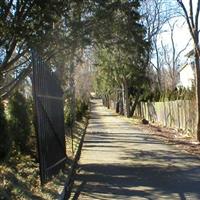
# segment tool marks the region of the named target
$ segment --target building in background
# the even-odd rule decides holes
[[[179,71],[179,80],[178,87],[182,87],[191,89],[194,84],[195,78],[195,69],[194,58],[194,54],[193,50],[191,51],[187,54],[186,55],[188,59],[187,58],[187,62]]]

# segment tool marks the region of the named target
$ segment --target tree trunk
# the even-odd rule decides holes
[[[117,92],[116,106],[116,110],[115,108],[116,113],[119,113],[119,105],[120,99],[119,92]]]
[[[195,76],[196,84],[196,113],[197,111],[196,116],[196,137],[199,142],[200,140],[200,79],[199,81],[200,77],[200,66],[199,61],[200,61],[199,57],[198,52],[199,51],[195,50],[195,58],[196,74],[196,78]]]
[[[161,70],[159,67],[157,70],[156,68],[157,74],[158,88],[160,92],[162,90],[162,86],[161,75]]]
[[[199,26],[198,28],[199,22],[200,3],[200,0],[198,0],[196,5],[197,5],[196,13],[193,12],[193,4],[192,0],[189,1],[189,8],[187,12],[187,10],[184,3],[182,1],[178,0],[177,1],[178,3],[181,7],[184,13],[189,29],[191,35],[194,43],[195,61],[196,75],[195,79],[196,85],[195,84],[196,93],[196,137],[199,142],[200,140],[200,68],[199,70],[200,65],[199,61],[200,61],[199,57],[200,57],[199,37]]]
[[[123,102],[123,106],[124,114],[126,117],[130,117],[130,101],[128,93],[128,86],[126,81],[124,81],[123,85],[122,83],[122,88]]]
[[[75,124],[76,118],[76,107],[75,92],[74,75],[73,76],[74,68],[74,64],[73,62],[75,61],[71,61],[70,68],[69,84],[70,88],[70,111],[71,125],[70,129],[71,141],[72,147],[71,145],[72,151],[73,155],[74,153],[74,136],[73,136]]]
[[[137,107],[139,100],[139,96],[141,95],[137,94],[136,95],[135,100],[130,112],[130,116],[132,117],[136,108],[136,105]]]
[[[122,116],[124,113],[123,107],[124,109],[123,103],[124,105],[123,101],[123,97],[122,93],[124,92],[120,92],[119,96],[120,94],[119,99],[119,112]]]
[[[110,109],[110,99],[108,94],[107,97],[107,108]]]
[[[72,125],[73,127],[76,119],[76,113],[75,106],[76,108],[75,91],[74,75],[74,61],[71,61],[70,68],[69,80],[70,92],[70,105],[71,119]]]

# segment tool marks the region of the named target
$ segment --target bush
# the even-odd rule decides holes
[[[85,101],[79,100],[77,100],[76,103],[76,117],[77,121],[80,121],[86,113],[87,109],[88,109],[88,105]]]
[[[17,92],[15,92],[15,93],[11,99],[10,99],[8,107],[10,119],[9,120],[10,132],[17,148],[19,148],[20,151],[23,152],[27,150],[27,145],[28,139],[30,135],[31,131],[30,119],[28,111],[28,105],[25,98],[21,93]]]
[[[191,89],[183,88],[185,87],[181,87],[179,88],[175,88],[175,89],[171,91],[172,90],[167,90],[161,94],[160,101],[166,101],[183,100],[191,100],[195,98],[195,90],[193,86]]]
[[[68,102],[66,102],[64,106],[64,118],[65,124],[67,127],[71,127],[73,122],[72,121],[72,116],[70,110],[70,103]]]
[[[0,160],[4,160],[10,151],[11,143],[11,141],[9,135],[8,129],[8,125],[6,117],[3,103],[0,100]]]
[[[149,102],[147,101],[154,102],[170,101],[181,100],[193,100],[195,97],[195,90],[194,85],[191,89],[182,87],[176,88],[173,90],[159,91],[159,89],[154,89],[156,90],[152,92],[146,91],[142,91],[140,98],[140,101]]]
[[[80,121],[85,114],[88,108],[88,106],[87,102],[77,99],[76,102],[76,120],[79,121]],[[68,101],[65,105],[64,111],[65,123],[66,126],[71,127],[73,122],[72,121],[72,115],[70,111],[70,104]]]
[[[34,110],[34,103],[33,98],[29,97],[26,101],[29,117],[30,123],[30,130],[31,130],[29,135],[28,142],[26,146],[28,147],[28,151],[29,151],[28,153],[33,157],[37,159],[38,159],[37,150],[37,137],[36,133],[37,127],[37,119],[36,114]]]

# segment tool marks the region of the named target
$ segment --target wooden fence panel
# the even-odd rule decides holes
[[[135,116],[141,117],[146,119],[150,121],[151,122],[157,122],[164,126],[179,129],[193,133],[195,129],[195,119],[196,117],[195,106],[194,102],[187,100],[175,100],[177,101],[159,102],[141,102],[137,107],[135,111]]]

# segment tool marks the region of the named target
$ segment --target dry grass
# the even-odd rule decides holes
[[[191,154],[199,156],[200,154],[200,142],[197,142],[195,138],[195,137],[190,134],[183,132],[185,131],[178,130],[171,128],[164,127],[159,124],[154,123],[154,124],[151,123],[147,125],[145,125],[141,123],[141,119],[137,118],[131,119],[131,121],[137,126],[148,134],[150,134],[155,137],[161,140],[166,143],[169,143],[174,145],[182,151],[185,151]]]
[[[51,181],[50,181],[41,188],[39,176],[39,165],[31,155],[26,155],[13,151],[10,156],[9,160],[6,162],[0,163],[0,200],[11,200],[9,199],[18,200],[29,199],[50,200],[58,198],[58,194],[63,188],[63,186],[67,178],[68,167],[67,163],[64,170],[59,173],[58,175],[53,177]],[[73,148],[75,152],[78,145],[79,140],[85,128],[86,124],[86,118],[81,122],[77,122],[74,131],[74,144]],[[73,159],[73,154],[71,151],[72,147],[71,138],[68,137],[67,144],[67,155]]]
[[[64,173],[62,172],[58,175],[53,178],[51,182],[47,183],[45,186],[41,187],[40,183],[39,174],[39,168],[38,164],[33,158],[28,155],[24,155],[19,153],[13,152],[8,162],[0,164],[0,180],[2,180],[0,183],[0,199],[48,199],[55,199],[58,195],[58,191],[64,180]]]
[[[197,142],[194,136],[194,135],[189,134],[184,132],[185,131],[178,130],[171,128],[165,127],[160,124],[156,123],[150,123],[146,125],[145,126],[142,122],[142,119],[138,117],[128,118],[118,115],[118,117],[122,118],[127,121],[133,124],[140,129],[142,129],[145,133],[150,134],[158,139],[163,141],[165,143],[172,144],[174,145],[182,151],[184,151],[194,155],[199,156],[200,154],[200,142]]]

